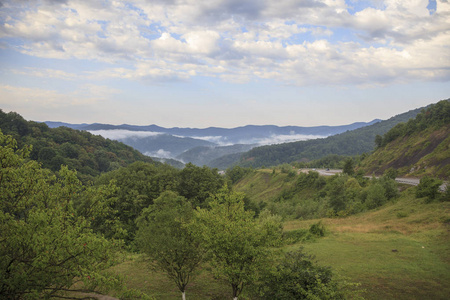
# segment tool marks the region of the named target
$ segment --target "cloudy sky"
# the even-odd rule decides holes
[[[152,124],[168,127],[233,127],[251,124],[297,125],[301,126],[338,125],[377,118],[386,119],[396,114],[450,97],[450,0],[235,0],[140,0],[120,1],[98,0],[0,0],[0,108],[4,111],[16,111],[28,120],[147,125]]]

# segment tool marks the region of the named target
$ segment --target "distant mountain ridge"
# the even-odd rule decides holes
[[[75,129],[88,131],[109,130],[145,131],[163,133],[187,137],[196,137],[219,136],[227,137],[224,141],[230,144],[236,144],[245,140],[264,138],[273,135],[293,135],[297,134],[326,136],[338,134],[347,131],[356,129],[362,127],[371,125],[380,121],[380,119],[375,119],[369,122],[356,122],[348,125],[330,126],[325,125],[308,127],[296,126],[257,125],[249,125],[232,128],[211,127],[205,128],[181,128],[179,127],[167,128],[156,125],[143,125],[145,126],[124,124],[120,125],[115,125],[95,123],[91,124],[73,124],[61,122],[46,121],[45,123],[51,128],[63,126]]]
[[[264,145],[278,144],[295,141],[322,138],[381,122],[378,118],[370,122],[358,122],[347,125],[335,126],[319,126],[309,127],[265,125],[250,125],[233,128],[210,127],[206,128],[166,128],[155,125],[148,125],[144,126],[124,124],[116,125],[95,123],[91,124],[73,124],[61,122],[44,122],[51,128],[63,126],[100,135],[107,138],[120,141],[151,157],[178,159],[184,163],[191,162],[199,166],[207,165],[225,155],[234,155],[245,152],[257,146]]]
[[[249,151],[243,154],[238,158],[234,155],[234,162],[225,158],[220,159],[218,164],[227,161],[228,163],[254,167],[271,166],[298,161],[308,161],[322,158],[331,154],[352,156],[370,152],[374,150],[375,146],[375,137],[386,133],[393,127],[399,123],[406,122],[410,119],[415,118],[418,113],[425,108],[419,108],[395,116],[387,120],[378,122],[368,126],[358,128],[354,130],[345,132],[320,139],[287,143],[275,145],[256,147]]]

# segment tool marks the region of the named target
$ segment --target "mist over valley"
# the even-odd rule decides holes
[[[125,124],[121,125],[99,124],[73,124],[49,121],[45,122],[49,127],[55,127],[64,126],[75,129],[87,131],[95,135],[99,135],[105,138],[119,141],[134,148],[143,154],[154,158],[165,159],[174,159],[184,163],[192,162],[197,165],[209,165],[213,161],[223,156],[246,152],[255,147],[326,138],[326,137],[374,124],[381,120],[376,119],[370,122],[360,122],[339,126],[325,126],[303,127],[298,126],[250,125],[233,128],[210,127],[201,129],[197,128],[166,128],[155,125],[139,126]]]

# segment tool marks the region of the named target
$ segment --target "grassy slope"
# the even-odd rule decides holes
[[[438,130],[431,128],[411,136],[398,138],[384,147],[378,149],[366,159],[362,163],[362,167],[369,174],[381,174],[388,168],[393,167],[399,170],[399,175],[404,176],[421,177],[428,175],[435,177],[439,177],[446,180],[450,180],[450,125],[439,128]]]
[[[315,242],[304,245],[305,249],[316,257],[321,264],[330,266],[340,275],[347,277],[352,281],[361,283],[361,287],[366,290],[363,296],[367,299],[446,299],[450,293],[450,237],[450,202],[425,204],[422,199],[416,199],[413,195],[413,188],[409,188],[398,202],[384,206],[377,210],[341,219],[321,219],[330,232],[326,237]],[[285,229],[290,230],[300,228],[305,228],[317,220],[293,221],[286,223]]]
[[[257,203],[264,202],[272,199],[279,194],[282,190],[292,186],[294,180],[291,181],[287,179],[287,174],[282,174],[278,171],[273,175],[271,169],[261,169],[256,172],[246,176],[242,179],[234,186],[235,190],[239,192],[243,192],[253,200]]]
[[[308,253],[313,254],[321,265],[331,266],[337,275],[345,277],[352,282],[359,282],[364,290],[363,296],[367,299],[446,299],[450,293],[450,218],[450,202],[436,202],[425,204],[423,199],[415,199],[413,187],[404,186],[405,190],[399,200],[394,203],[389,203],[376,210],[345,218],[321,219],[328,231],[326,236],[313,242],[293,244],[286,248],[304,247]],[[132,256],[129,260],[116,267],[116,271],[127,276],[128,287],[139,289],[159,299],[178,299],[179,294],[175,286],[161,273],[147,270],[137,256]],[[260,197],[262,201],[276,197],[285,188],[290,186],[294,181],[286,181],[287,174],[272,175],[272,170],[264,170],[243,178],[238,184],[241,190],[252,189],[254,197]],[[229,297],[230,288],[222,282],[214,280],[208,272],[202,272],[192,282],[187,291],[187,297],[191,299],[224,299]],[[302,221],[297,220],[285,222],[285,230],[305,229],[319,220],[310,220]]]

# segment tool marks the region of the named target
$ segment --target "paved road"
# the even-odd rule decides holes
[[[319,173],[320,175],[325,176],[332,176],[334,175],[342,172],[342,170],[338,169],[300,169],[299,172],[307,173],[310,171],[315,171]],[[394,180],[399,183],[417,186],[420,182],[420,179],[414,178],[402,178],[399,177]],[[440,191],[445,191],[446,189],[449,184],[446,182],[440,186]],[[367,178],[371,178],[370,176],[366,176]],[[380,177],[375,177],[378,178]]]

